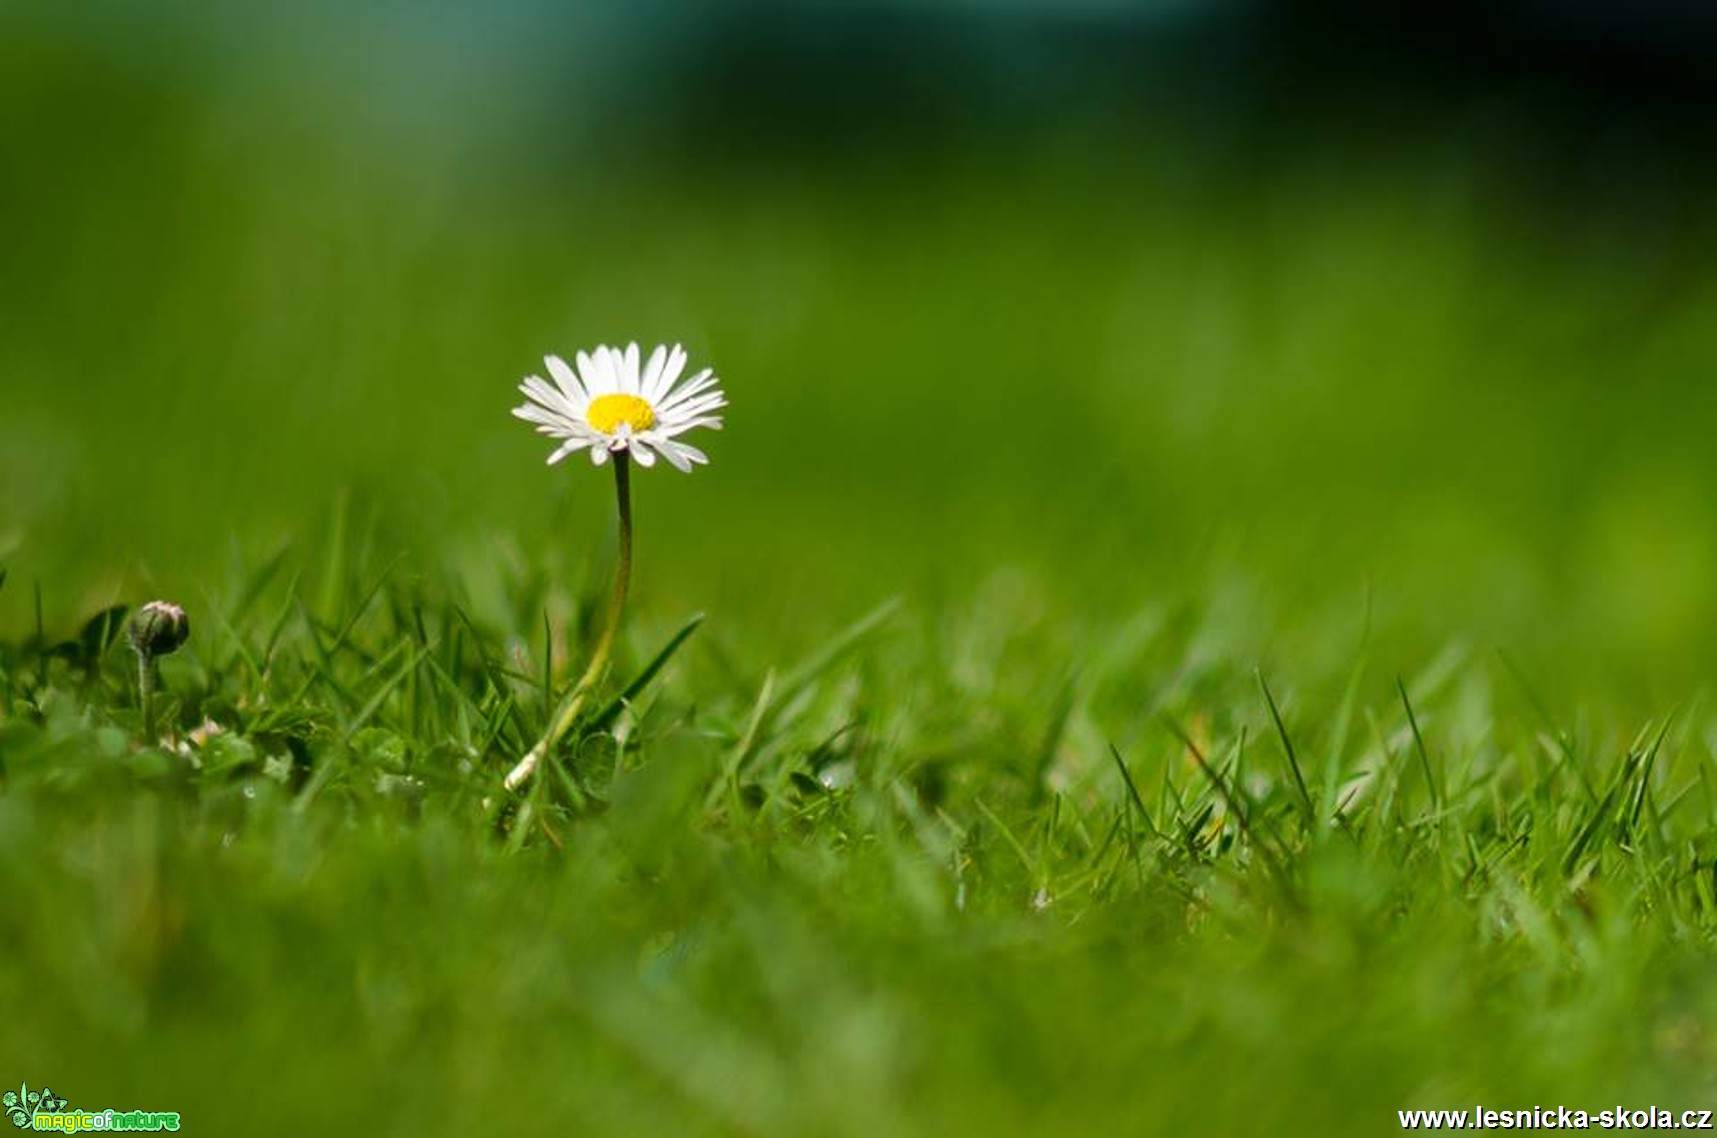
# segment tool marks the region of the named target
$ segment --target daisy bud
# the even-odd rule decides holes
[[[164,601],[152,601],[139,608],[128,627],[128,638],[135,652],[146,659],[175,652],[188,638],[190,629],[187,616],[180,606]]]

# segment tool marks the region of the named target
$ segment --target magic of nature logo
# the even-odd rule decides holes
[[[24,1083],[15,1091],[9,1090],[0,1095],[0,1105],[16,1128],[50,1132],[75,1133],[90,1131],[179,1131],[181,1116],[179,1112],[101,1110],[97,1111],[68,1109],[68,1100],[58,1096],[45,1086],[33,1091]]]

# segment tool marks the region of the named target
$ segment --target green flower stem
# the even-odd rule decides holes
[[[144,738],[152,743],[155,738],[154,707],[155,677],[153,657],[147,652],[139,650],[137,654],[138,662],[138,682],[140,707],[143,726]]]
[[[608,668],[628,593],[632,562],[632,522],[629,485],[629,456],[623,449],[613,455],[618,519],[618,558],[613,589],[603,627],[587,668],[569,694],[545,735],[509,772],[503,782],[507,790],[516,791],[530,779],[543,760],[574,725],[585,702]]]

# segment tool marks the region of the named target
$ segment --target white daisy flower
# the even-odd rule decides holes
[[[563,441],[547,460],[550,465],[577,451],[588,450],[594,465],[604,465],[612,454],[626,452],[642,466],[652,467],[658,454],[682,472],[708,461],[702,450],[678,440],[680,435],[696,427],[721,428],[722,420],[716,412],[727,404],[712,370],[706,368],[682,383],[678,382],[688,357],[681,347],[658,346],[641,366],[639,345],[634,342],[623,349],[605,346],[576,354],[576,370],[559,356],[548,355],[544,361],[554,384],[534,375],[525,378],[519,388],[529,401],[513,410],[514,416],[535,424],[539,433]]]

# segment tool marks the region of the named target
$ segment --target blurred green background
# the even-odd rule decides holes
[[[288,539],[312,548],[338,498],[414,559],[511,540],[585,568],[608,531],[606,479],[542,465],[542,447],[508,416],[515,381],[544,355],[602,342],[681,340],[730,387],[731,422],[695,479],[654,471],[640,480],[640,604],[670,617],[702,607],[768,641],[891,595],[959,595],[1000,566],[1024,570],[1071,612],[1111,616],[1229,583],[1256,602],[1259,656],[1296,628],[1351,627],[1399,637],[1404,659],[1454,640],[1504,648],[1564,677],[1679,697],[1717,660],[1717,524],[1708,508],[1716,351],[1708,162],[1697,146],[1711,27],[1666,7],[1423,11],[1258,3],[843,5],[300,5],[284,10],[99,1],[8,5],[1,45],[7,246],[0,268],[0,551],[19,583],[37,580],[56,628],[114,598],[149,591],[194,597],[211,564]],[[27,588],[0,603],[0,624],[17,632],[34,620]]]
[[[15,0],[0,7],[0,646],[57,641],[106,604],[166,596],[187,604],[198,634],[167,668],[167,689],[236,729],[190,766],[136,747],[123,648],[88,671],[9,651],[0,821],[1,1003],[48,1002],[3,1069],[227,1123],[262,1104],[258,1133],[352,1124],[471,1130],[560,1110],[599,1130],[676,1133],[1065,1131],[1139,1117],[1166,1131],[1302,1126],[1317,1111],[1371,1133],[1400,1105],[1532,1105],[1603,1087],[1685,1108],[1711,1089],[1712,727],[1700,704],[1716,662],[1717,272],[1709,125],[1717,100],[1717,18],[1659,2],[1380,5],[1272,0],[764,4],[306,3]],[[609,477],[577,463],[545,469],[546,445],[507,413],[544,353],[675,340],[722,376],[732,405],[700,471],[641,471],[630,665],[696,610],[710,615],[642,716],[649,758],[614,778],[611,814],[567,820],[567,850],[509,859],[472,818],[514,740],[471,727],[493,646],[536,675],[536,611],[483,622],[483,606],[545,598],[558,632],[612,557]],[[1245,768],[1263,823],[1288,835],[1307,911],[1292,918],[1157,712],[1173,710],[1218,758],[1272,735],[1251,668],[1276,681],[1323,805],[1387,785],[1356,837],[1291,796],[1274,750]],[[444,606],[431,664],[451,660],[445,706],[385,687],[418,588],[473,607],[493,644],[466,645]],[[240,582],[285,549],[278,586],[311,594],[270,673],[237,657],[284,628],[258,606],[225,636]],[[1131,755],[1156,813],[1174,823],[1128,893],[1103,858],[1140,838],[1106,746]],[[904,601],[885,641],[846,671],[791,670],[887,597]],[[384,569],[397,588],[332,663],[322,637]],[[730,755],[767,787],[755,819],[717,792]],[[1626,740],[1690,702],[1655,769]],[[1392,680],[1421,700],[1431,744],[1415,753]],[[858,772],[852,794],[818,797],[825,768]],[[521,722],[549,709],[517,681]]]

